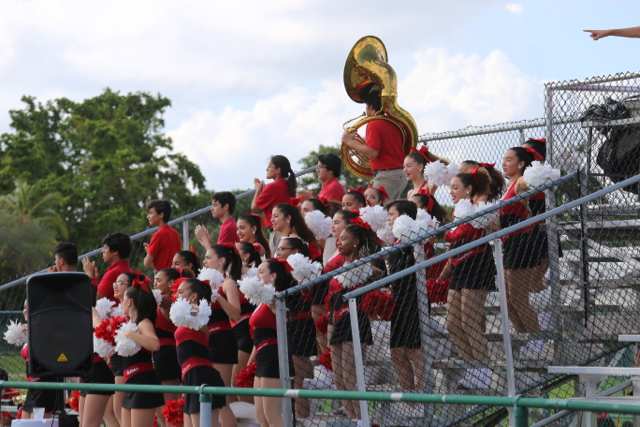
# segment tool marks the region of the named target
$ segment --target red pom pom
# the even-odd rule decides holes
[[[327,313],[317,319],[315,323],[316,329],[318,333],[322,335],[326,335],[327,333],[329,318],[329,314]]]
[[[329,346],[318,358],[318,363],[324,367],[328,371],[332,371],[331,356],[331,350]]]
[[[426,283],[427,291],[429,298],[430,303],[445,304],[447,300],[447,294],[450,280],[443,281],[439,279],[428,279]]]
[[[111,330],[111,319],[107,317],[107,318],[103,319],[100,324],[96,327],[94,332],[96,337],[104,340],[111,343],[113,345],[115,345],[113,338],[113,334]]]
[[[157,414],[155,414],[154,417],[154,421],[152,427],[158,427],[157,420],[158,416],[157,418]]]
[[[331,310],[331,305],[330,301],[331,299],[331,295],[329,294],[327,294],[324,299],[325,310],[328,312],[332,311]]]
[[[17,412],[16,415],[16,419],[22,419],[22,417],[23,407],[20,407]]]
[[[252,362],[240,371],[236,376],[236,387],[241,388],[254,388],[254,379],[257,367],[256,362]]]
[[[176,400],[168,400],[162,408],[162,413],[168,424],[173,427],[181,427],[184,423],[182,410],[185,402],[183,398]]]
[[[77,412],[79,412],[79,405],[80,391],[74,391],[69,399],[69,404],[71,409]]]
[[[366,294],[361,303],[361,307],[369,317],[378,318],[383,321],[389,321],[392,317],[395,305],[393,296],[387,292],[373,291]]]

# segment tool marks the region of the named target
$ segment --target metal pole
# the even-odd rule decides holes
[[[199,394],[200,410],[200,426],[211,426],[212,418],[212,407],[211,409],[212,396],[208,394]]]
[[[503,342],[505,354],[507,374],[507,388],[509,397],[515,397],[516,393],[515,376],[515,369],[511,341],[508,312],[507,304],[506,285],[505,287],[503,260],[502,243],[500,239],[496,239],[494,242],[496,267],[497,271],[497,282],[499,291],[500,305],[502,324]],[[516,421],[514,411],[508,407],[510,425],[515,425]]]
[[[286,315],[287,309],[284,299],[280,300],[276,299],[275,302],[276,326],[277,330],[277,340],[279,360],[280,388],[287,391],[291,386],[289,360],[289,353],[287,339]],[[283,423],[284,427],[293,427],[291,399],[285,397],[282,401]]]
[[[513,411],[515,415],[515,427],[528,427],[529,416],[529,412],[527,408],[519,406],[515,406]]]
[[[588,223],[587,212],[584,204],[581,205],[579,210],[580,214],[581,236],[580,241],[580,268],[581,286],[583,294],[584,306],[584,324],[585,328],[588,327],[589,303],[589,291],[588,287],[589,279],[588,252],[588,246],[587,242],[589,238],[588,233]],[[579,183],[580,197],[585,197],[588,193],[587,181],[588,175],[582,171],[579,171],[578,179]]]
[[[183,250],[188,251],[190,250],[189,233],[189,222],[190,221],[186,220],[183,223]]]
[[[352,332],[354,355],[356,367],[356,376],[358,391],[361,392],[366,392],[366,387],[364,373],[364,367],[359,330],[357,307],[356,300],[351,298],[349,301],[349,306],[350,320]],[[369,427],[370,423],[367,404],[367,400],[360,400],[359,402],[362,424],[363,427]]]

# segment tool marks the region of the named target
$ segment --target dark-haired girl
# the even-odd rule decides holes
[[[232,329],[230,321],[240,321],[241,312],[239,292],[237,282],[242,277],[242,262],[234,243],[227,245],[214,245],[206,252],[204,264],[206,268],[216,270],[226,277],[222,286],[217,286],[214,291],[217,295],[215,301],[211,305],[212,312],[209,321],[209,357],[214,367],[220,374],[226,386],[230,388],[233,366],[238,363],[238,350],[236,337]],[[220,419],[223,427],[236,426],[236,420],[230,408],[227,406],[220,411]]]
[[[469,173],[473,167],[477,167],[482,172],[486,172],[489,176],[491,180],[487,194],[479,194],[474,200],[474,202],[482,201],[494,203],[499,201],[506,189],[506,183],[503,174],[495,168],[495,164],[482,163],[471,160],[465,160],[458,166],[459,173]]]
[[[172,266],[173,269],[183,268],[181,269],[187,268],[191,270],[196,276],[199,274],[201,267],[200,262],[198,258],[194,252],[188,251],[181,251],[176,253],[173,259]]]
[[[208,328],[205,324],[200,330],[194,330],[183,326],[177,327],[174,335],[176,340],[178,360],[182,368],[182,380],[184,385],[197,386],[204,384],[216,387],[221,387],[225,385],[219,373],[212,365],[209,359],[208,342]],[[198,310],[198,303],[203,299],[210,301],[212,292],[211,287],[196,279],[189,279],[180,283],[176,297],[186,299],[191,305],[193,310]],[[183,410],[185,414],[184,421],[185,427],[200,427],[200,406],[197,394],[186,394]],[[217,427],[219,418],[221,418],[220,408],[227,407],[225,397],[221,395],[213,395],[211,405],[211,427]]]
[[[157,314],[157,304],[149,286],[144,279],[136,278],[133,282],[131,287],[126,291],[123,305],[124,313],[138,326],[138,331],[126,331],[121,334],[125,338],[129,338],[141,346],[141,350],[133,356],[123,357],[123,369],[125,384],[161,385],[160,379],[153,367],[151,353],[160,349],[160,342],[155,333],[154,325]],[[152,426],[156,409],[164,405],[164,397],[158,393],[132,392],[125,392],[122,408],[122,427],[143,426]]]
[[[239,217],[236,225],[237,227],[237,234],[241,242],[244,242],[253,244],[259,252],[260,256],[264,256],[266,258],[270,258],[272,253],[268,242],[262,231],[263,225],[263,219],[259,214],[247,213]]]
[[[539,265],[540,259],[536,255],[536,246],[531,244],[530,228],[526,227],[503,237],[503,253],[508,306],[510,319],[517,332],[524,333],[539,332],[539,324],[537,315],[530,304],[529,297],[532,280],[535,274],[535,267]],[[503,158],[503,173],[509,180],[509,188],[502,200],[508,200],[516,196],[516,190],[519,185],[528,188],[522,177],[525,169],[530,166],[535,159],[534,155],[522,147],[513,147],[506,152]],[[531,215],[526,199],[500,209],[500,227],[506,228],[525,220]]]
[[[367,206],[366,199],[364,195],[364,188],[360,187],[362,188],[356,189],[351,189],[343,196],[342,201],[342,210],[358,210],[363,207]]]
[[[440,275],[440,280],[444,281],[451,275],[447,299],[447,309],[446,328],[450,334],[461,358],[466,361],[489,361],[488,343],[483,334],[486,298],[491,291],[495,290],[495,281],[496,271],[494,259],[488,243],[469,250],[455,257],[451,258]],[[450,190],[452,201],[456,204],[465,199],[471,201],[480,194],[487,194],[490,183],[490,176],[485,172],[475,168],[469,173],[460,173],[451,179]],[[451,250],[483,237],[486,230],[473,227],[472,223],[466,223],[446,232],[445,239],[450,245]],[[491,384],[491,371],[487,368],[469,369],[459,384],[462,388],[479,389],[488,388]]]
[[[253,179],[256,191],[251,206],[251,210],[255,212],[263,210],[267,227],[272,228],[272,224],[271,217],[274,207],[280,204],[289,202],[290,198],[295,196],[297,184],[296,178],[289,161],[285,156],[279,155],[271,156],[266,172],[266,178],[274,180],[274,182],[265,186],[265,182],[257,178]],[[272,231],[270,235],[269,245],[271,253],[275,253],[280,237],[279,233]]]
[[[369,185],[367,189],[363,192],[368,206],[375,206],[377,205],[384,206],[385,200],[388,200],[389,198],[385,189],[384,186],[376,187]]]
[[[303,240],[308,246],[309,252],[312,260],[322,263],[322,249],[318,243],[313,233],[308,227],[300,211],[295,207],[287,203],[277,205],[273,210],[272,215],[273,229],[281,234],[282,237],[297,237]]]
[[[437,186],[428,184],[424,177],[424,169],[427,163],[428,163],[438,160],[446,165],[450,164],[447,160],[440,158],[429,151],[426,146],[423,146],[419,149],[412,148],[412,152],[405,157],[403,171],[408,181],[412,181],[413,187],[407,192],[407,198],[408,198],[422,190],[428,195],[433,195],[437,189]]]
[[[252,315],[250,321],[251,332],[254,339],[254,353],[257,366],[254,381],[254,388],[280,388],[280,378],[275,309],[272,304],[261,304]],[[258,276],[264,284],[274,286],[277,292],[281,292],[290,288],[294,281],[292,276],[287,271],[285,260],[270,259],[263,262],[258,268]],[[282,403],[281,398],[255,396],[255,407],[256,417],[261,427],[279,427],[283,425]]]

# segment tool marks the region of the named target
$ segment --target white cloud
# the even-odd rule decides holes
[[[523,12],[523,8],[522,5],[518,4],[517,4],[512,3],[508,4],[504,7],[510,12],[516,14],[520,14]]]

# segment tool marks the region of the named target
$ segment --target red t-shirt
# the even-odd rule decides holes
[[[123,273],[132,272],[128,260],[123,260],[118,262],[117,262],[107,268],[107,270],[103,276],[97,288],[97,292],[112,301],[119,303],[119,302],[114,296],[113,282],[115,284],[117,277]]]
[[[182,247],[180,236],[177,231],[168,225],[164,225],[159,228],[157,232],[153,234],[151,240],[147,249],[147,253],[153,256],[153,266],[154,270],[160,270],[166,268],[170,268],[174,257],[177,252],[181,251]]]
[[[321,189],[317,197],[322,197],[329,201],[337,201],[341,202],[343,197],[346,193],[344,188],[334,176],[327,183],[323,184]]]
[[[218,244],[231,243],[235,244],[235,243],[239,242],[239,238],[237,234],[237,230],[235,220],[232,218],[227,219],[221,226],[217,241]]]
[[[277,179],[272,183],[265,186],[260,195],[256,198],[255,203],[264,213],[266,224],[268,227],[272,227],[271,218],[272,210],[276,205],[290,202],[290,196],[289,187],[286,179]]]
[[[371,160],[371,168],[373,171],[385,169],[403,168],[405,154],[403,150],[402,138],[402,134],[395,124],[382,119],[370,121],[367,125],[366,132],[366,146],[378,151],[378,157]]]

